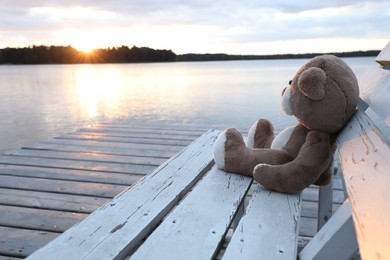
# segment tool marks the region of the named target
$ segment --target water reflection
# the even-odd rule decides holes
[[[76,89],[77,88],[80,105],[83,109],[89,119],[99,116],[99,111],[117,111],[123,86],[122,78],[117,70],[108,69],[106,70],[97,70],[93,65],[86,65],[78,70],[75,85]]]
[[[186,123],[206,125],[212,127],[221,127],[231,126],[247,128],[257,119],[263,117],[271,119],[277,131],[295,122],[294,118],[285,116],[279,105],[280,92],[306,60],[267,60],[263,61],[240,61],[218,62],[181,63],[129,64],[71,65],[0,66],[0,153],[23,145],[30,144],[57,135],[74,130],[81,126],[99,121],[134,120],[168,123]],[[358,58],[347,60],[358,76],[365,70],[368,64],[373,64],[373,58]]]

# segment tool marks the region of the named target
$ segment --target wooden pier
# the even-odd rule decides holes
[[[17,259],[26,257],[84,218],[145,175],[150,173],[166,160],[185,147],[211,127],[180,125],[147,124],[138,122],[126,124],[99,124],[81,129],[76,132],[38,143],[0,156],[0,259]],[[318,188],[313,186],[303,191],[303,205],[300,229],[300,241],[303,245],[317,232]],[[345,201],[345,193],[341,179],[336,175],[334,181],[333,212]]]

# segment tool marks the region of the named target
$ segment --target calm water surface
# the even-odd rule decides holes
[[[112,122],[132,121],[191,124],[214,127],[223,127],[232,126],[246,129],[257,119],[263,117],[270,119],[278,130],[295,123],[294,118],[286,116],[281,109],[279,103],[281,90],[307,60],[299,59],[297,60],[273,60],[181,63],[125,64],[80,65],[28,65],[24,66],[6,65],[0,66],[0,152],[4,152],[56,136],[96,122]],[[373,58],[351,58],[345,59],[359,79],[368,66],[376,66]]]

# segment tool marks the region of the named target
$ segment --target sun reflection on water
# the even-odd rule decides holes
[[[84,110],[90,119],[91,118],[98,116],[100,111],[106,110],[110,111],[118,109],[123,83],[117,70],[112,70],[108,69],[104,70],[99,70],[95,67],[91,65],[87,65],[77,71],[76,84],[80,105]]]

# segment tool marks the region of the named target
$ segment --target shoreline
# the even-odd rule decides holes
[[[102,49],[96,49],[89,52],[79,51],[70,46],[33,46],[22,48],[6,48],[0,49],[0,64],[13,65],[24,64],[22,65],[63,64],[122,64],[145,63],[197,62],[206,61],[220,61],[243,60],[269,60],[313,58],[315,56],[329,54],[337,56],[341,58],[360,57],[376,57],[380,51],[376,50],[341,52],[313,53],[291,54],[252,55],[240,55],[221,53],[197,53],[177,54],[170,50],[163,49],[163,50],[144,47],[138,47],[134,46],[130,48],[126,46]]]

